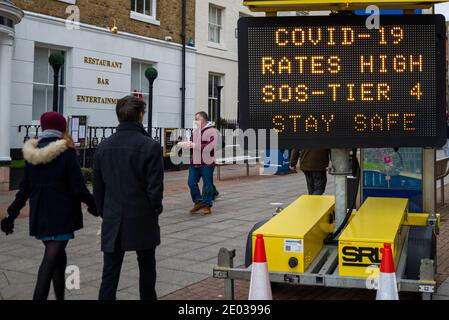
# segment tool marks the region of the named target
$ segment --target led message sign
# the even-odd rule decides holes
[[[273,129],[278,131],[280,148],[301,147],[326,148],[361,147],[400,147],[404,146],[429,147],[442,146],[446,141],[445,108],[446,95],[445,64],[445,19],[440,15],[381,16],[379,29],[367,29],[363,16],[240,18],[238,27],[239,47],[239,119],[242,129]]]

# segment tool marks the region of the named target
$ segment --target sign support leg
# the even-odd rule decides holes
[[[335,176],[335,194],[336,198],[335,211],[335,229],[338,229],[343,222],[347,213],[347,175],[351,174],[350,154],[350,149],[332,149],[331,152],[332,170],[331,174]]]

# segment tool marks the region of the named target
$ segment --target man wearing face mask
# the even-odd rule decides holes
[[[218,136],[217,130],[214,127],[213,123],[209,121],[208,114],[202,111],[195,114],[195,129],[193,133],[193,141],[189,143],[188,147],[192,149],[191,162],[190,161],[188,183],[194,207],[189,211],[193,214],[199,212],[205,215],[210,214],[214,198],[217,193],[213,183],[213,174],[215,166],[215,152]],[[198,184],[200,179],[203,179],[203,194],[201,194]]]

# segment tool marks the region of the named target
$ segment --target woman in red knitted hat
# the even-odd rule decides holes
[[[41,124],[42,134],[39,139],[30,139],[25,143],[22,151],[26,162],[24,178],[20,185],[20,189],[16,195],[15,199],[8,209],[8,216],[1,221],[1,230],[7,234],[13,233],[14,221],[28,200],[30,204],[30,235],[42,241],[45,246],[45,253],[39,269],[33,300],[47,300],[52,279],[57,300],[63,300],[65,288],[65,271],[67,263],[67,258],[65,250],[69,240],[74,238],[74,232],[84,227],[81,208],[81,202],[87,204],[89,213],[98,216],[93,197],[86,186],[72,141],[67,133],[67,124],[65,119],[61,114],[54,112],[48,112],[41,115]]]

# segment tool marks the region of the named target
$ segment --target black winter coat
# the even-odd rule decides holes
[[[91,209],[95,211],[95,201],[87,188],[80,168],[75,150],[68,147],[66,141],[55,138],[45,138],[40,140],[33,139],[26,142],[23,148],[23,154],[26,161],[25,168],[25,175],[15,199],[8,209],[8,215],[14,219],[19,215],[21,210],[25,205],[28,199],[30,200],[30,235],[39,237],[60,235],[76,231],[83,227],[83,220],[81,206],[81,202],[86,203]]]
[[[102,238],[102,252],[112,252],[116,250],[131,251],[143,250],[153,248],[160,244],[160,232],[158,217],[162,210],[163,186],[163,165],[161,145],[151,138],[140,123],[126,122],[119,125],[116,133],[104,141],[98,146],[94,158],[93,183],[95,199],[99,213],[103,218],[101,240]]]

